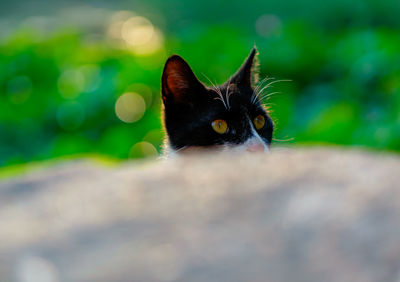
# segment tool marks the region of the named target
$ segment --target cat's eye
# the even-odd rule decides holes
[[[256,129],[259,130],[264,127],[265,123],[265,119],[264,116],[260,115],[258,115],[258,116],[254,118],[253,122]]]
[[[225,120],[217,119],[219,120],[214,120],[211,124],[211,125],[214,130],[215,131],[220,134],[223,134],[227,132],[228,128],[227,122]]]

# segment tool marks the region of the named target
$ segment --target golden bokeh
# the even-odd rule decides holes
[[[148,43],[142,45],[132,46],[132,48],[133,52],[137,55],[148,55],[156,52],[162,48],[163,46],[164,41],[164,37],[161,31],[157,29],[155,29],[150,40],[146,42]]]
[[[129,85],[125,90],[125,92],[132,92],[140,94],[141,97],[145,100],[146,108],[148,109],[152,104],[153,100],[153,96],[151,88],[145,84],[141,83],[136,83]]]
[[[134,16],[129,19],[122,24],[121,34],[122,38],[130,45],[134,47],[144,45],[150,41],[153,35],[154,31],[154,27],[151,22],[147,19],[143,17],[139,16]]]
[[[120,11],[113,16],[108,30],[108,35],[116,44],[119,40],[119,45],[130,50],[138,56],[144,56],[152,54],[162,49],[164,42],[164,36],[162,32],[152,24],[150,20],[144,17],[140,16],[124,11]]]
[[[158,153],[156,149],[152,144],[148,142],[142,141],[143,142],[139,142],[133,145],[129,153],[129,157],[132,158],[133,158],[154,157],[158,155]]]
[[[124,122],[128,123],[132,123],[137,121],[141,119],[144,114],[146,109],[146,105],[144,99],[138,94],[133,92],[125,93],[118,98],[115,105],[115,111],[118,118]]]

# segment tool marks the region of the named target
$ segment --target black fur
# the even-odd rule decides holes
[[[256,132],[268,146],[271,142],[273,131],[273,123],[266,110],[258,101],[252,102],[253,94],[253,69],[255,62],[256,51],[255,47],[249,56],[237,72],[225,84],[218,86],[223,95],[224,103],[214,87],[207,87],[198,80],[188,65],[181,57],[174,55],[169,58],[165,65],[162,77],[162,95],[164,106],[163,119],[170,147],[176,150],[189,146],[236,145],[245,143],[249,138],[253,136],[251,123],[257,115],[263,115],[267,124],[261,129]],[[228,124],[228,131],[224,134],[220,134],[214,131],[210,123],[217,119],[224,119]]]

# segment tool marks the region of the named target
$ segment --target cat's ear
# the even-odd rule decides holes
[[[257,57],[258,53],[255,46],[254,46],[249,55],[237,72],[231,77],[230,83],[232,83],[252,86],[258,83],[258,74],[257,70],[258,66],[258,59]]]
[[[187,62],[184,59],[177,55],[173,55],[168,58],[164,67],[162,78],[162,96],[164,103],[168,100],[175,102],[180,102],[185,103],[190,102],[194,95],[199,92],[205,89],[204,85],[197,79]]]

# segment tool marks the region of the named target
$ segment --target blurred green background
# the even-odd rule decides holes
[[[349,1],[339,0],[313,1],[309,0],[277,1],[268,0],[236,1],[164,1],[158,0],[74,1],[23,0],[19,1],[1,1],[0,6],[0,166],[82,154],[100,154],[119,159],[147,157],[160,152],[163,136],[160,119],[160,78],[164,62],[169,55],[177,53],[186,59],[200,79],[207,83],[206,76],[219,83],[224,82],[241,64],[254,44],[258,46],[261,78],[268,76],[292,81],[275,84],[271,92],[282,92],[268,100],[277,128],[275,135],[276,144],[340,144],[396,151],[400,150],[400,1],[389,0]]]

